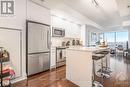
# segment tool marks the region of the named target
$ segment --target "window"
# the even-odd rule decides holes
[[[99,41],[102,42],[104,41],[104,33],[100,33],[99,36]]]
[[[116,45],[119,46],[117,45],[122,45],[124,48],[125,50],[127,47],[128,36],[128,32],[116,32]]]
[[[104,33],[104,38],[110,48],[114,48],[115,46],[115,32],[106,32],[108,33]]]
[[[91,34],[91,46],[95,46],[97,41],[97,34],[93,32]]]
[[[99,35],[100,42],[105,41],[109,44],[108,45],[110,48],[114,48],[119,45],[122,45],[125,50],[127,48],[128,36],[128,31],[119,31],[117,32],[109,32],[103,33]],[[102,39],[103,38],[105,39]]]

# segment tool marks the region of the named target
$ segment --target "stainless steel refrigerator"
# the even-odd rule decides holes
[[[27,42],[26,40],[27,50],[25,51],[27,51],[26,55],[27,59],[27,74],[28,76],[31,75],[41,72],[45,71],[49,69],[50,69],[50,27],[49,25],[36,22],[32,21],[27,21],[26,23],[27,27],[26,25],[27,29],[26,27],[27,31],[26,35],[27,39],[26,37]]]

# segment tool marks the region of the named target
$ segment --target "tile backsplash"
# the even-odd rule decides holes
[[[63,41],[65,40],[62,38],[56,37],[52,37],[51,40],[51,46],[55,46],[53,47],[57,46],[61,46]]]
[[[75,40],[81,40],[77,38],[66,38],[56,37],[52,37],[51,40],[51,44],[52,42],[51,46],[53,47],[62,46],[62,42],[65,42],[70,41],[70,46],[72,46],[72,41]]]

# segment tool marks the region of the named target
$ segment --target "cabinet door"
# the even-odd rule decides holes
[[[54,68],[56,64],[56,49],[51,49],[51,68]]]
[[[28,75],[30,75],[35,74],[39,72],[39,55],[38,54],[34,54],[32,55],[28,55]]]

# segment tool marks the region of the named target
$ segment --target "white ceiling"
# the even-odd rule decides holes
[[[61,2],[76,10],[77,11],[90,19],[101,26],[105,28],[103,29],[107,29],[105,30],[110,29],[110,30],[112,29],[116,30],[117,29],[123,29],[122,24],[123,21],[126,20],[130,20],[130,7],[129,9],[127,8],[126,10],[126,8],[128,4],[129,2],[130,4],[130,0],[95,0],[98,2],[99,6],[100,7],[96,7],[92,2],[92,0],[57,0],[60,1],[60,3],[55,2],[57,3],[54,4],[58,3],[57,4],[57,5],[61,3]],[[124,14],[123,15],[123,16],[120,15]],[[53,1],[55,0],[50,0]],[[123,9],[125,10],[122,10]]]
[[[129,7],[130,5],[130,0],[116,0],[117,2],[118,7],[119,9],[120,15],[121,17],[128,16],[130,17],[130,7],[128,9],[128,5]]]
[[[118,9],[117,4],[115,0],[95,0],[98,2],[99,6],[100,7],[94,7],[96,6],[92,4],[92,0],[68,0],[70,1],[64,0],[65,3],[81,13],[88,17],[92,20],[98,24],[102,26],[106,29],[123,28],[121,27],[122,23],[122,18],[120,16]]]

